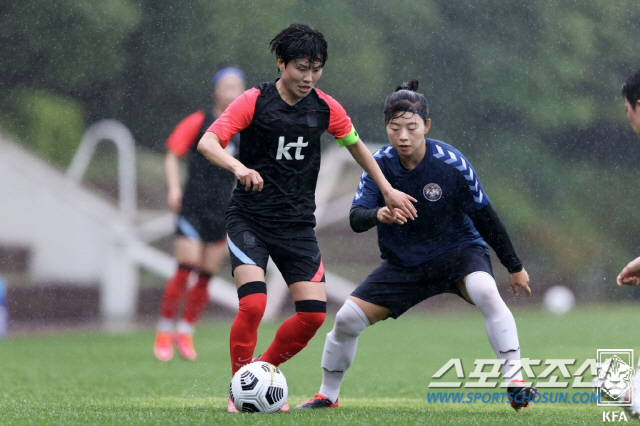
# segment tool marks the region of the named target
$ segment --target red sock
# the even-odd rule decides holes
[[[266,283],[257,281],[244,284],[238,289],[239,303],[239,307],[237,315],[232,324],[230,334],[230,348],[232,375],[236,373],[241,367],[251,362],[257,341],[258,335],[257,331],[265,310],[267,301],[266,288]]]
[[[308,300],[304,301],[296,302],[296,314],[286,320],[279,328],[273,341],[265,352],[260,357],[260,361],[265,361],[277,366],[291,358],[299,352],[305,347],[323,323],[326,315],[326,302]]]
[[[165,318],[171,319],[175,318],[177,310],[185,290],[186,284],[190,274],[195,268],[189,265],[180,264],[178,269],[172,278],[166,284],[160,309],[160,315]]]
[[[208,284],[212,276],[211,274],[204,272],[199,272],[198,279],[194,287],[189,292],[186,306],[182,316],[184,320],[193,325],[197,323],[209,300],[208,288]]]

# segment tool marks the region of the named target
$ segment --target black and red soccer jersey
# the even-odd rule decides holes
[[[224,148],[234,133],[240,133],[240,147],[239,160],[247,167],[259,172],[264,181],[263,191],[246,191],[244,186],[236,185],[228,211],[228,217],[231,221],[235,215],[243,216],[267,226],[315,226],[315,190],[320,166],[321,150],[320,137],[326,131],[338,139],[338,144],[343,146],[354,142],[353,138],[343,145],[340,140],[353,133],[353,126],[343,107],[335,100],[316,88],[311,93],[294,105],[289,105],[281,98],[274,81],[257,85],[236,99],[208,130],[216,134]]]
[[[234,174],[209,162],[204,156],[197,151],[197,143],[206,131],[215,120],[211,112],[198,111],[188,116],[178,124],[167,140],[166,145],[169,150],[181,157],[189,154],[188,161],[188,178],[183,192],[182,211],[208,216],[217,217],[224,216],[229,203],[232,190],[235,183],[235,178]],[[235,154],[239,137],[235,136],[229,149],[230,153]]]

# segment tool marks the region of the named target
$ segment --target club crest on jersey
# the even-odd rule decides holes
[[[276,160],[286,159],[287,160],[294,160],[292,159],[300,160],[304,159],[304,155],[301,152],[301,148],[308,147],[308,142],[304,142],[302,135],[298,138],[297,142],[292,142],[285,144],[285,140],[284,136],[279,136],[279,142],[278,149],[276,155]],[[296,148],[293,158],[289,150],[292,148]]]
[[[440,199],[442,195],[442,190],[440,186],[438,184],[434,183],[428,183],[423,189],[423,194],[426,199],[430,201],[436,201]]]

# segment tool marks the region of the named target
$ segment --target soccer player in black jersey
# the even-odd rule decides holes
[[[288,285],[295,304],[296,313],[280,326],[273,341],[259,359],[278,366],[303,349],[324,321],[326,310],[324,268],[314,232],[315,191],[320,165],[320,136],[326,131],[334,136],[339,146],[346,147],[354,158],[377,183],[387,204],[412,220],[417,213],[412,203],[415,199],[393,188],[385,178],[371,154],[360,139],[343,107],[331,97],[314,87],[322,74],[327,57],[327,43],[320,32],[306,25],[292,24],[277,35],[269,44],[276,57],[280,78],[273,82],[260,84],[242,94],[210,128],[199,143],[198,150],[213,163],[234,172],[238,179],[227,214],[228,242],[239,300],[239,311],[231,327],[230,346],[232,373],[252,360],[257,339],[257,330],[266,306],[265,274],[268,258],[272,258]],[[239,160],[223,151],[231,135],[239,132],[241,136]],[[229,411],[235,410],[230,402]]]
[[[628,78],[622,87],[622,93],[624,100],[628,120],[635,134],[640,138],[640,68]],[[617,281],[618,286],[627,285],[638,285],[640,282],[640,256],[625,266],[618,276]],[[640,417],[640,373],[640,359],[639,359],[633,386],[632,406],[625,408],[630,412],[631,416],[636,418]]]
[[[396,318],[423,300],[441,293],[454,293],[478,307],[483,315],[490,344],[501,361],[511,404],[516,411],[528,405],[536,389],[525,386],[519,367],[520,349],[514,317],[498,293],[487,248],[492,247],[509,273],[509,282],[516,296],[522,288],[529,297],[529,277],[514,249],[506,230],[492,206],[472,166],[458,150],[444,142],[425,138],[431,126],[426,98],[417,92],[418,81],[412,80],[387,97],[384,110],[386,128],[390,143],[373,154],[384,174],[393,186],[415,197],[419,217],[409,223],[399,211],[395,216],[382,199],[378,185],[364,172],[350,212],[350,223],[354,231],[361,233],[377,225],[379,247],[384,261],[355,289],[337,314],[333,330],[327,335],[322,360],[323,378],[319,393],[296,408],[336,408],[341,383],[355,356],[358,337],[366,327],[389,317]]]
[[[193,344],[194,328],[208,302],[208,283],[217,272],[227,253],[225,213],[236,181],[234,174],[210,163],[197,150],[197,143],[205,132],[215,120],[245,89],[243,71],[233,67],[223,67],[212,77],[212,89],[213,107],[205,111],[197,111],[181,121],[168,138],[165,165],[168,188],[168,205],[178,215],[174,247],[178,268],[174,275],[167,283],[164,290],[154,345],[154,355],[161,361],[169,361],[173,356],[173,344],[182,357],[189,360],[195,360],[196,354]],[[188,178],[183,191],[180,181],[179,160],[188,154]],[[227,149],[236,151],[239,137],[235,137]],[[195,283],[187,292],[187,284],[190,276],[194,276]],[[180,304],[186,300],[184,309],[176,325]]]

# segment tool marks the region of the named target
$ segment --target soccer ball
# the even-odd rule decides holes
[[[548,289],[544,295],[544,306],[550,311],[557,314],[563,314],[569,311],[573,308],[575,301],[575,297],[572,291],[568,287],[559,285],[558,286],[554,286]]]
[[[235,407],[241,412],[264,412],[271,413],[279,411],[286,402],[288,394],[288,388],[286,380],[280,369],[269,363],[261,361],[257,361],[246,365],[236,372],[231,381],[230,388],[230,396]]]

